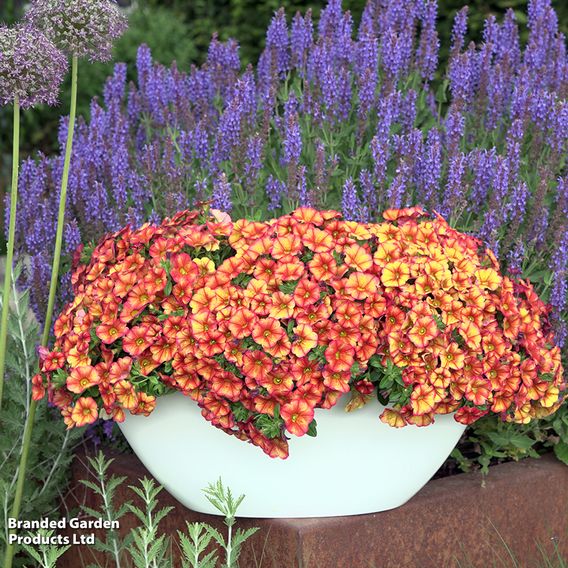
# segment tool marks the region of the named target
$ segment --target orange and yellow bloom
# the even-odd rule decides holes
[[[266,222],[234,221],[218,214],[182,212],[158,225],[147,224],[137,230],[128,228],[103,238],[86,264],[79,264],[72,278],[75,297],[56,320],[54,348],[40,350],[41,370],[31,381],[34,400],[47,396],[59,408],[67,427],[84,426],[97,420],[100,408],[120,422],[126,413],[149,415],[160,395],[176,389],[195,401],[211,424],[256,445],[271,457],[288,457],[288,434],[299,437],[309,433],[316,408],[327,409],[349,397],[351,410],[370,402],[376,389],[381,399],[393,399],[379,419],[393,427],[430,425],[438,414],[454,413],[457,420],[467,425],[492,411],[508,421],[526,422],[553,413],[563,401],[565,389],[561,359],[548,324],[548,309],[528,283],[503,276],[493,255],[475,238],[452,229],[440,216],[429,217],[420,207],[386,211],[383,224],[366,224],[344,221],[338,212],[301,208],[291,214]]]

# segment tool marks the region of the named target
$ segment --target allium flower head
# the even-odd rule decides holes
[[[20,24],[13,27],[0,26],[0,105],[11,104],[17,96],[21,108],[28,108],[37,104],[56,104],[60,85],[66,72],[67,62],[64,56],[42,32],[26,24]]]
[[[126,28],[126,19],[120,12],[115,2],[110,0],[33,0],[26,15],[27,20],[33,25],[43,30],[56,44],[59,48],[71,55],[81,58],[87,57],[92,61],[110,61],[113,41],[120,37]]]

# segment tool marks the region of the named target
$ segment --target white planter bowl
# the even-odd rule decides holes
[[[188,508],[202,513],[219,514],[207,500],[201,490],[221,477],[224,485],[231,488],[234,495],[246,494],[237,516],[263,518],[339,516],[377,512],[400,506],[413,496],[432,476],[451,452],[465,428],[450,415],[437,417],[434,424],[427,427],[408,426],[400,429],[392,428],[378,420],[383,409],[374,401],[351,413],[345,413],[343,401],[330,410],[316,409],[318,437],[293,437],[290,441],[290,456],[285,460],[268,458],[261,449],[226,434],[205,420],[195,402],[178,392],[159,399],[155,410],[149,417],[128,415],[120,427],[134,451],[147,468],[172,495]]]

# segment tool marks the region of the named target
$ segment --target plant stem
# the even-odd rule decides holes
[[[71,102],[63,173],[62,178],[56,238],[48,305],[41,342],[41,346],[47,346],[50,332],[58,280],[60,259],[61,255],[66,200],[72,147],[76,113],[78,63],[77,56],[72,56],[72,79]],[[11,518],[19,518],[28,458],[30,447],[37,402],[32,399],[25,425],[23,444],[18,471],[18,476],[13,504],[11,512]],[[11,568],[14,554],[14,544],[7,544],[6,548],[4,568]]]
[[[20,105],[17,96],[14,101],[13,118],[13,153],[12,176],[9,230],[7,246],[7,253],[5,269],[3,294],[2,299],[2,313],[0,323],[0,409],[2,404],[7,338],[8,319],[10,306],[10,299],[11,285],[13,270],[13,260],[15,240],[16,215],[18,191],[19,159],[20,115]]]
[[[72,79],[71,102],[63,173],[62,177],[55,247],[48,302],[42,338],[42,346],[46,346],[49,338],[57,288],[63,237],[66,201],[71,156],[75,123],[77,96],[77,87],[78,61],[76,56],[72,56]]]

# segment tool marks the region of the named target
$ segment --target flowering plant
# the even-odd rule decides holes
[[[380,225],[345,221],[338,212],[303,208],[268,222],[234,221],[217,211],[182,212],[158,225],[146,224],[136,231],[128,227],[104,238],[89,256],[85,249],[73,275],[74,297],[55,323],[55,348],[41,352],[41,371],[34,379],[34,398],[42,398],[46,389],[70,428],[95,422],[100,408],[120,422],[126,411],[147,415],[154,409],[157,397],[175,389],[197,401],[205,418],[224,431],[256,445],[272,457],[288,456],[287,434],[316,435],[314,408],[332,408],[343,394],[350,393],[347,411],[368,403],[374,391],[385,406],[380,419],[394,427],[431,424],[437,414],[455,413],[455,419],[468,425],[491,411],[508,421],[523,422],[552,413],[560,405],[563,376],[559,346],[554,346],[547,308],[528,282],[501,276],[495,256],[476,239],[452,229],[440,215],[429,217],[420,207],[386,211]]]

